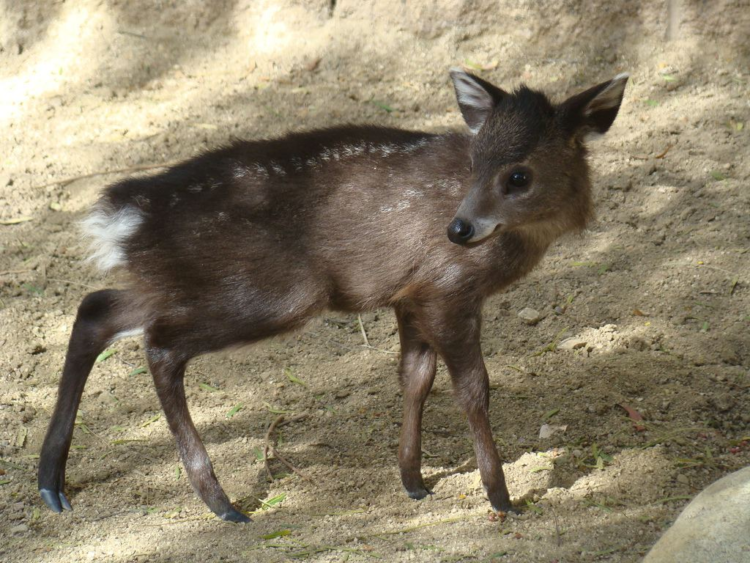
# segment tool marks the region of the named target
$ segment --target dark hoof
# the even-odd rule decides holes
[[[407,494],[411,499],[416,500],[420,500],[428,496],[433,494],[433,492],[425,488],[422,488],[411,491],[407,490]]]
[[[55,491],[48,489],[40,489],[40,495],[47,506],[53,511],[57,513],[61,513],[63,509],[66,510],[73,510],[68,500],[62,491]]]
[[[225,521],[237,523],[248,523],[252,521],[249,517],[233,508],[219,516],[220,518]]]

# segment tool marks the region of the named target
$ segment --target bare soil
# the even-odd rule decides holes
[[[175,2],[138,0],[4,2],[0,17],[0,502],[0,558],[4,561],[366,561],[639,561],[690,498],[720,476],[750,464],[750,279],[749,248],[750,4],[745,0],[645,2],[567,1],[236,0]],[[626,70],[632,74],[620,115],[607,137],[591,146],[599,219],[584,236],[562,239],[533,274],[486,304],[483,343],[492,383],[492,422],[506,465],[511,493],[525,513],[502,521],[492,515],[479,482],[469,433],[442,367],[425,413],[424,472],[435,495],[415,503],[402,492],[395,458],[401,410],[396,372],[398,341],[393,313],[379,310],[360,317],[370,345],[366,348],[357,317],[326,314],[298,333],[240,350],[199,358],[189,369],[188,391],[192,412],[226,491],[243,509],[256,512],[252,525],[228,525],[209,515],[183,476],[136,339],[117,342],[110,357],[96,365],[84,394],[68,467],[68,491],[75,510],[58,516],[43,508],[36,489],[36,466],[77,305],[93,289],[118,286],[117,276],[104,279],[88,265],[76,225],[104,185],[124,175],[100,173],[169,163],[240,137],[255,138],[346,122],[365,122],[435,131],[463,127],[446,70],[462,63],[507,89],[525,82],[561,98]],[[267,429],[283,410],[292,421],[273,432],[279,452],[310,480],[271,460],[277,479],[269,484],[262,456]],[[529,306],[545,317],[529,326],[517,314]],[[551,437],[538,437],[543,423],[556,428]],[[643,415],[642,422],[630,419],[624,405]]]

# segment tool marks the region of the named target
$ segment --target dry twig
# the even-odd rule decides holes
[[[302,478],[314,484],[313,480],[298,469],[282,456],[278,452],[273,445],[271,440],[271,436],[274,430],[279,426],[301,420],[307,417],[307,415],[300,415],[285,421],[283,414],[273,421],[269,427],[265,437],[264,454],[264,462],[270,483],[274,480],[273,474],[270,468],[269,459],[269,451],[273,454],[275,458],[285,465],[288,469]]]
[[[663,159],[667,154],[675,145],[671,144],[672,145],[668,145],[664,151],[658,155],[657,155],[653,158],[657,159]]]
[[[170,167],[178,163],[179,161],[165,163],[161,164],[144,165],[105,171],[99,171],[87,174],[67,178],[51,182],[43,185],[37,186],[33,189],[42,189],[56,185],[65,186],[76,181],[89,178],[100,176],[116,174],[138,172]]]
[[[361,316],[361,315],[358,314],[358,322],[361,333],[366,347],[370,348],[371,346],[368,339],[363,323]]]
[[[271,448],[270,437],[277,425],[284,420],[284,416],[282,415],[276,419],[272,422],[268,429],[265,437],[264,452],[264,462],[268,477],[269,482],[272,482],[274,480],[272,472],[270,468],[268,455]]]

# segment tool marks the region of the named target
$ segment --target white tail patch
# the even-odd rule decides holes
[[[82,231],[91,239],[89,260],[94,261],[101,270],[105,272],[126,263],[124,244],[135,232],[144,219],[139,210],[131,206],[126,206],[118,210],[99,204],[81,223]]]

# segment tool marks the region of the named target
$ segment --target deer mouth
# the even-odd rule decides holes
[[[506,225],[500,223],[495,226],[491,231],[480,238],[476,238],[466,243],[465,246],[472,247],[478,246],[494,238],[499,235],[505,230]]]

